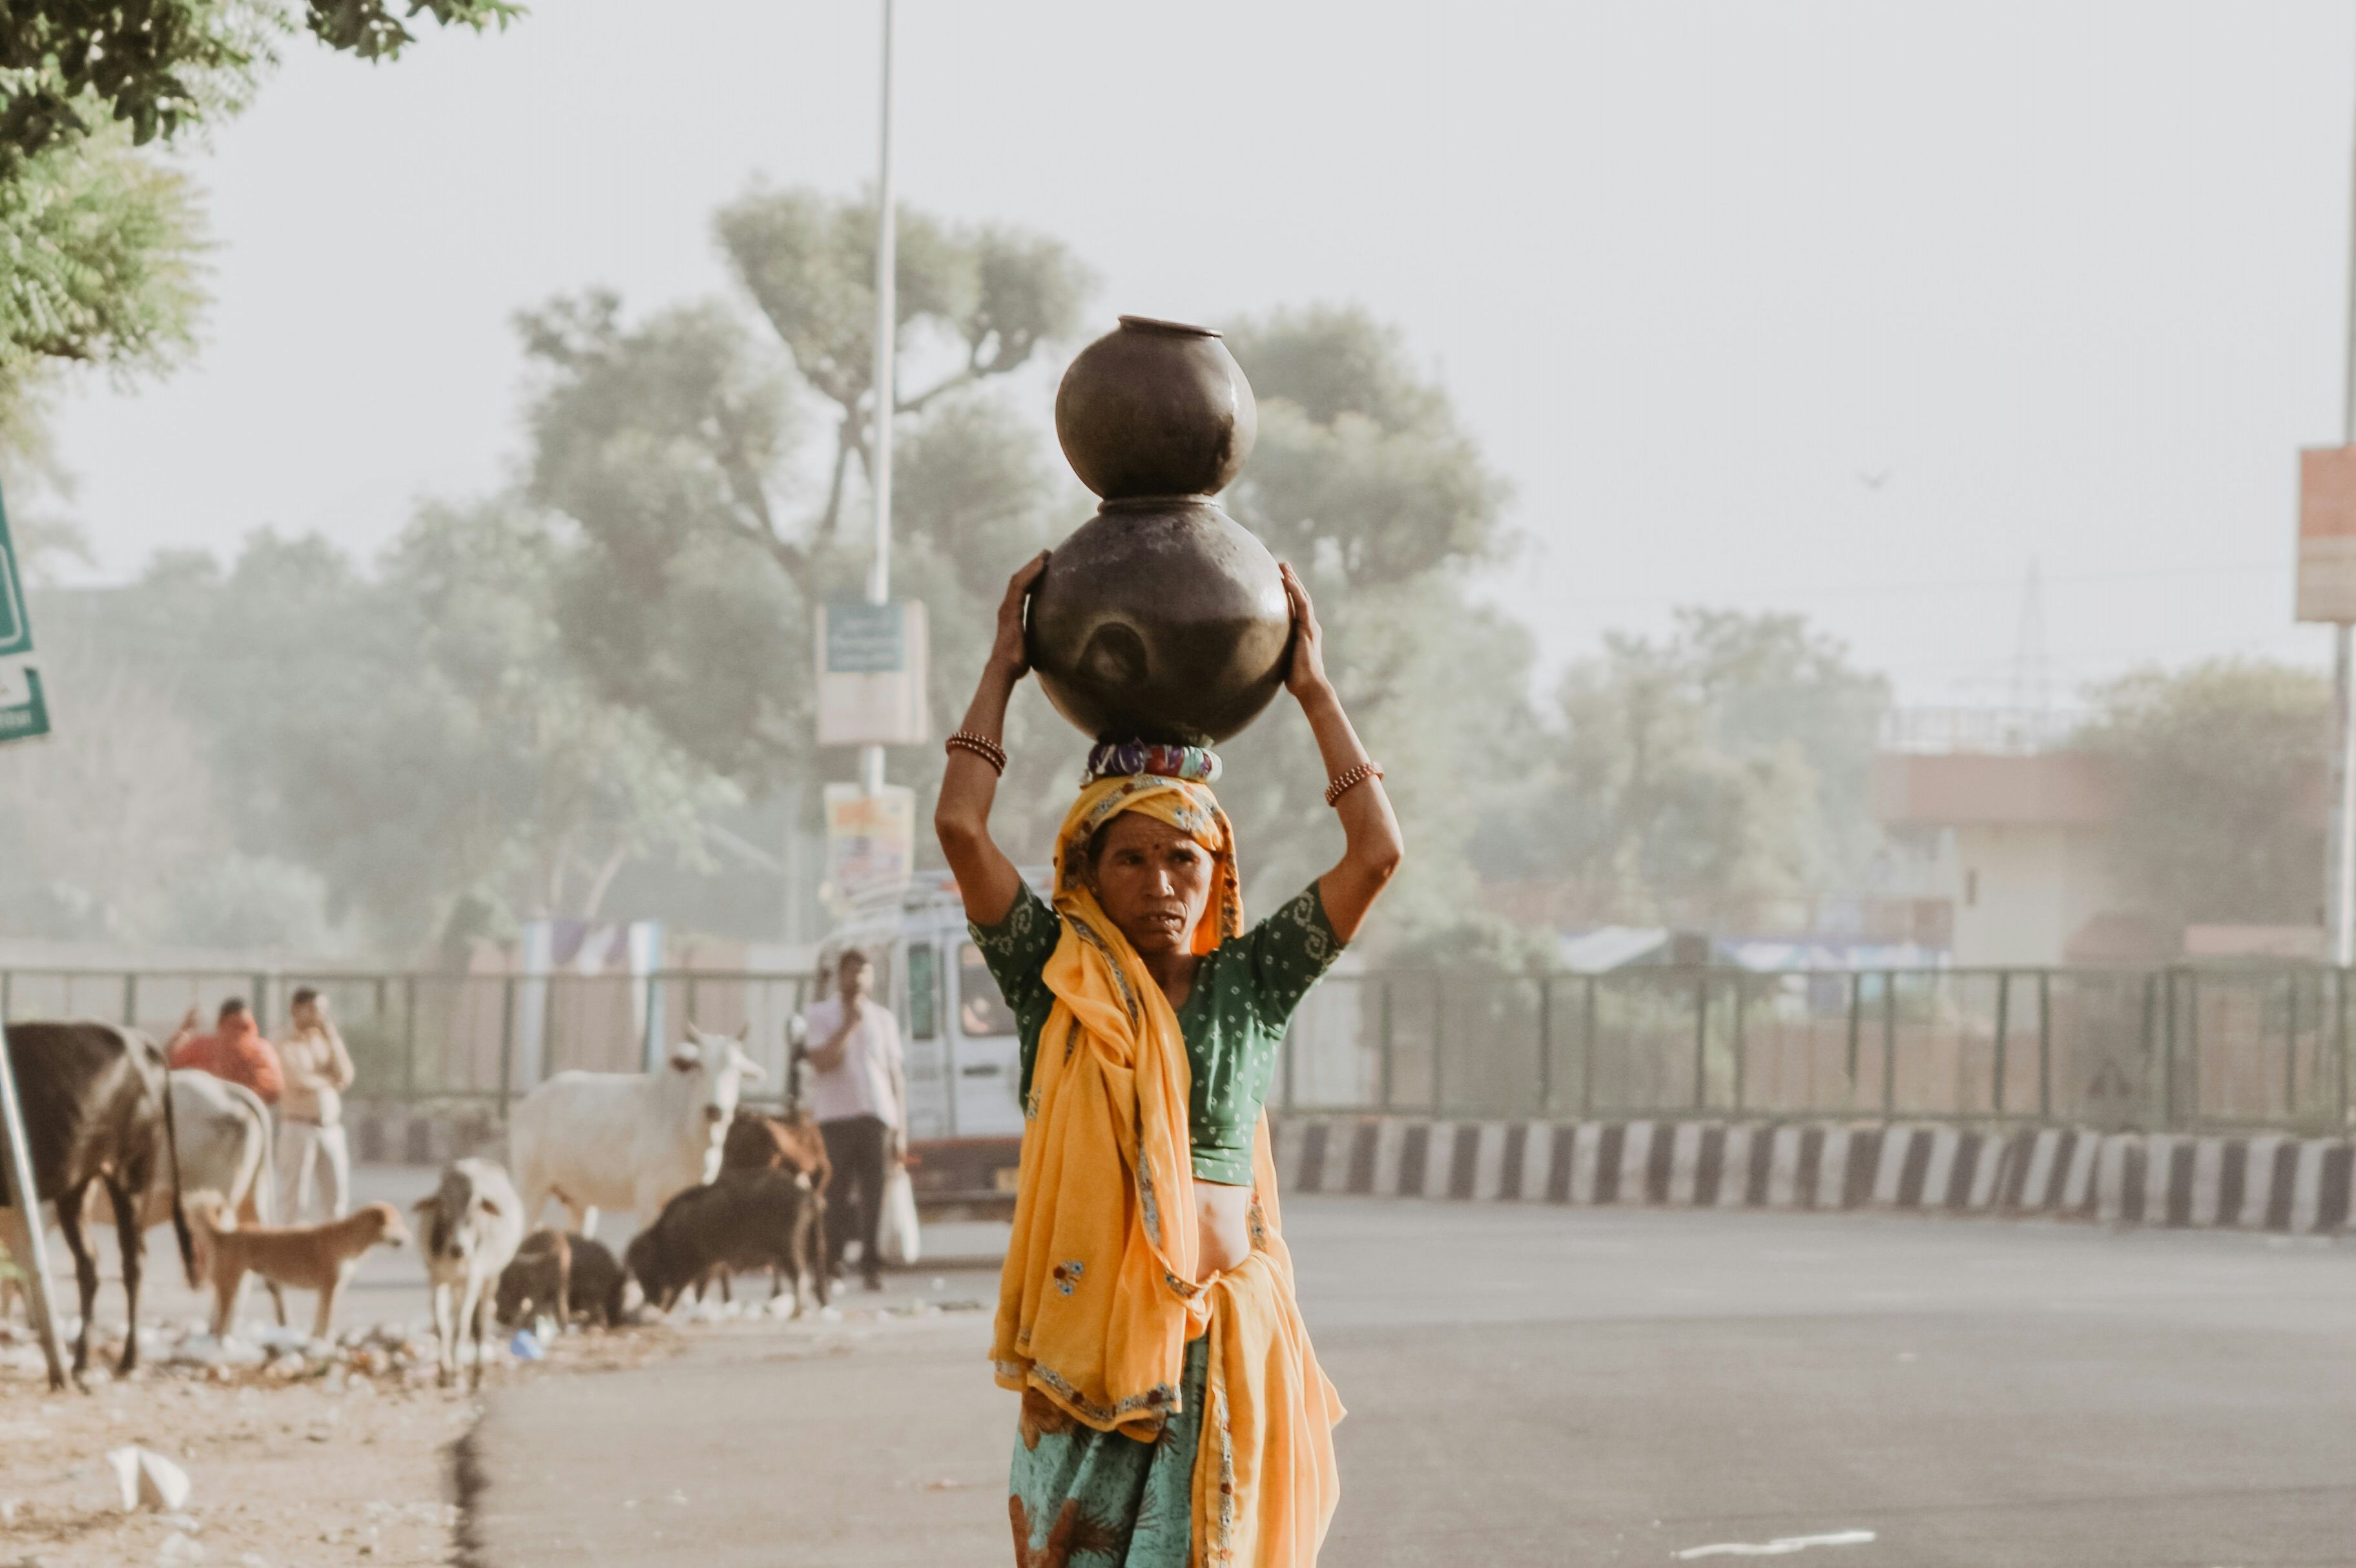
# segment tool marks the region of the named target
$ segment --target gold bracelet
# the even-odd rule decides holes
[[[1332,779],[1325,790],[1325,804],[1331,808],[1351,790],[1370,778],[1381,778],[1385,772],[1377,763],[1367,761],[1355,765]]]
[[[992,767],[996,775],[1002,776],[1008,763],[1008,755],[1001,746],[985,737],[962,730],[948,737],[944,750],[964,750],[979,757]]]

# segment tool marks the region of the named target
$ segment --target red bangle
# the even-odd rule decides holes
[[[964,750],[979,757],[993,768],[995,773],[1002,777],[1009,758],[1003,748],[987,738],[962,730],[948,737],[945,743],[945,751]]]
[[[1330,807],[1335,805],[1343,795],[1368,779],[1384,777],[1384,771],[1378,763],[1368,760],[1356,764],[1332,779],[1325,790],[1325,804]]]

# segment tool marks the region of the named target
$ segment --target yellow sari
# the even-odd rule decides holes
[[[1208,1282],[1195,1283],[1199,1252],[1188,1127],[1189,1064],[1174,1010],[1086,885],[1085,847],[1095,831],[1120,811],[1141,811],[1192,835],[1216,859],[1213,904],[1195,933],[1194,950],[1203,954],[1242,930],[1232,831],[1211,792],[1197,784],[1153,775],[1104,779],[1084,788],[1057,837],[1055,906],[1064,928],[1044,976],[1056,1001],[1041,1037],[992,1349],[998,1380],[1089,1427],[1151,1443],[1178,1409],[1187,1341],[1208,1335],[1207,1381],[1193,1484],[1192,1563],[1219,1568],[1305,1568],[1313,1563],[1339,1496],[1331,1434],[1343,1407],[1314,1357],[1296,1305],[1290,1260],[1282,1242],[1265,1116],[1255,1138],[1250,1257]]]

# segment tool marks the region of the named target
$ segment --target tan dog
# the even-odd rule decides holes
[[[250,1271],[274,1284],[319,1293],[313,1339],[327,1336],[338,1294],[367,1251],[377,1245],[401,1246],[412,1239],[395,1206],[386,1202],[371,1203],[341,1219],[310,1226],[243,1226],[219,1192],[208,1190],[191,1195],[185,1203],[194,1234],[198,1275],[212,1286],[216,1305],[211,1332],[218,1338],[227,1333],[245,1276]]]

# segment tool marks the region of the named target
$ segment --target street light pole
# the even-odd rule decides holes
[[[2356,964],[2356,629],[2343,620],[2333,624],[2334,684],[2329,767],[2329,819],[2326,911],[2330,964],[2344,968]],[[2351,141],[2351,224],[2343,397],[2342,446],[2356,446],[2356,139]]]
[[[896,241],[892,135],[894,44],[894,0],[882,0],[882,57],[875,295],[873,424],[870,470],[874,506],[873,555],[867,587],[868,602],[878,606],[889,603],[893,450],[893,417],[895,404]],[[884,786],[885,753],[881,744],[863,747],[860,765],[862,787],[869,795],[880,795]]]

